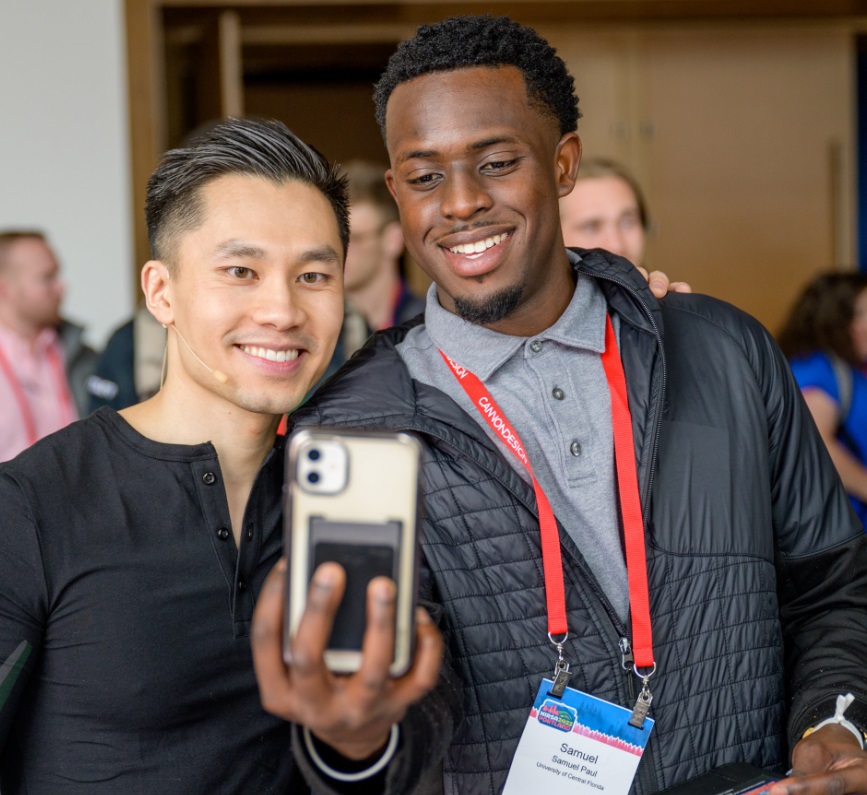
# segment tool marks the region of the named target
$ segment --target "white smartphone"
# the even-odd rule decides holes
[[[325,664],[336,673],[352,673],[361,666],[361,649],[366,623],[366,589],[371,579],[384,574],[397,584],[395,646],[390,672],[394,677],[405,673],[411,664],[415,632],[414,617],[417,593],[419,499],[418,488],[420,445],[411,434],[308,428],[294,432],[287,444],[285,527],[285,549],[288,559],[284,632],[284,659],[291,665],[290,645],[304,611],[308,589],[313,572],[322,562],[335,561],[346,570],[346,588],[325,653]]]

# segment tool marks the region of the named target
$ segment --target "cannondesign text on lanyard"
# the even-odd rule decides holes
[[[644,532],[638,487],[631,419],[628,403],[625,376],[611,320],[607,317],[602,363],[610,391],[616,466],[621,513],[623,518],[633,637],[634,672],[643,682],[630,722],[640,728],[648,712],[652,698],[648,684],[656,669],[653,654]],[[451,370],[484,419],[510,450],[526,467],[531,477],[536,497],[539,517],[548,619],[548,637],[557,650],[558,657],[554,670],[554,687],[551,694],[562,695],[569,678],[569,663],[562,653],[568,634],[562,562],[557,524],[550,503],[533,473],[531,465],[520,438],[483,384],[473,373],[456,363],[440,351]]]

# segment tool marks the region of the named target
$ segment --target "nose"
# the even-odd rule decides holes
[[[488,209],[492,206],[492,200],[481,176],[476,174],[470,167],[466,169],[457,169],[449,174],[444,183],[441,204],[441,211],[444,217],[466,220],[471,218],[480,211]]]
[[[287,330],[303,324],[306,319],[306,313],[303,304],[294,287],[294,281],[289,281],[283,278],[276,278],[272,280],[265,280],[256,292],[251,315],[256,323],[263,326],[270,326],[278,330]]]

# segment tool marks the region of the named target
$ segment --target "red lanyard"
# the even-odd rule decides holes
[[[624,530],[633,638],[633,651],[636,668],[654,666],[644,533],[638,487],[631,417],[628,405],[625,376],[610,318],[606,319],[605,350],[601,356],[610,394],[618,486]],[[563,571],[557,523],[549,502],[535,476],[520,438],[480,380],[471,372],[440,352],[458,381],[487,423],[503,441],[508,448],[526,467],[531,477],[536,496],[540,527],[549,635],[561,635],[567,632],[567,625]]]
[[[0,344],[0,366],[8,380],[19,407],[28,441],[28,445],[35,443],[39,438],[33,413],[21,384],[14,372]],[[53,347],[49,347],[46,351],[58,392],[58,399],[61,410],[65,410],[67,416],[64,424],[75,419],[75,414],[72,408],[72,399],[66,384],[66,380],[59,354]]]

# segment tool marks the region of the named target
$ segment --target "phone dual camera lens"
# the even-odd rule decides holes
[[[307,481],[311,484],[315,484],[319,482],[321,478],[320,474],[316,471],[309,471],[306,476]],[[311,461],[318,461],[321,457],[321,453],[319,449],[314,448],[307,451],[307,458]]]

